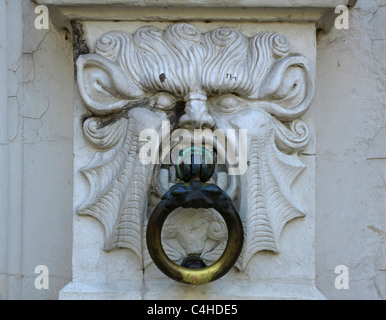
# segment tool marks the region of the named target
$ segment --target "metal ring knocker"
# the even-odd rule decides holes
[[[147,225],[146,238],[149,253],[153,261],[162,272],[169,277],[177,281],[189,284],[204,284],[218,279],[227,273],[235,264],[241,252],[243,244],[243,229],[241,219],[230,198],[221,188],[214,184],[204,183],[210,179],[214,172],[214,160],[211,165],[206,165],[204,158],[211,155],[204,147],[199,150],[194,147],[190,147],[181,152],[177,167],[177,174],[186,183],[178,183],[171,187],[152,212]],[[211,265],[200,268],[190,268],[176,264],[167,256],[163,248],[161,238],[161,234],[164,222],[171,212],[180,207],[200,209],[201,208],[213,208],[221,215],[225,222],[228,230],[228,238],[226,247],[223,253],[219,259]],[[194,159],[197,155],[202,156],[201,164],[197,164]],[[186,157],[190,157],[191,161],[187,166]]]

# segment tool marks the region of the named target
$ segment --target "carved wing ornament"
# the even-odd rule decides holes
[[[224,129],[248,129],[248,169],[242,176],[224,178],[234,187],[232,195],[235,199],[244,225],[245,239],[243,251],[236,266],[243,271],[254,254],[262,249],[278,252],[278,238],[287,221],[305,215],[294,203],[290,186],[304,168],[297,154],[308,145],[310,136],[307,126],[300,118],[309,108],[314,96],[314,74],[307,59],[303,55],[290,53],[290,44],[284,36],[274,33],[261,33],[249,38],[233,28],[222,28],[201,34],[192,24],[171,24],[166,30],[143,26],[133,34],[115,31],[104,34],[96,43],[94,53],[79,56],[77,60],[77,80],[80,94],[90,115],[83,123],[84,138],[95,151],[93,159],[81,171],[90,185],[89,195],[78,209],[78,214],[94,216],[105,228],[105,250],[121,247],[131,249],[145,268],[149,261],[143,235],[147,221],[148,213],[162,195],[162,171],[160,165],[142,163],[139,159],[139,151],[146,142],[140,139],[140,132],[150,128],[160,133],[163,121],[169,121],[172,132],[191,121],[196,125]],[[208,261],[215,261],[220,256],[227,236],[222,224],[211,216],[207,234],[200,255]],[[169,240],[165,245],[171,258],[177,261],[189,251],[183,241],[173,236],[176,226],[170,225]],[[173,173],[165,172],[169,178]],[[217,227],[222,231],[216,234]]]

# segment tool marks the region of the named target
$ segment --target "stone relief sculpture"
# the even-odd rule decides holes
[[[95,150],[95,156],[82,172],[90,184],[90,195],[78,209],[79,214],[93,216],[103,224],[105,232],[105,251],[119,247],[131,249],[137,256],[144,269],[152,262],[147,252],[144,234],[148,217],[161,197],[176,180],[175,168],[165,158],[167,153],[162,148],[163,142],[181,128],[191,131],[195,129],[224,130],[247,130],[247,156],[243,160],[246,170],[241,174],[230,174],[231,163],[219,164],[211,180],[227,192],[237,207],[244,226],[244,247],[236,266],[242,272],[255,253],[261,250],[279,251],[278,240],[281,232],[287,221],[306,214],[294,204],[290,189],[294,179],[305,169],[297,154],[308,145],[310,137],[307,126],[300,118],[310,107],[314,94],[314,75],[305,56],[290,53],[290,45],[284,36],[273,33],[261,33],[249,38],[233,28],[221,28],[202,34],[192,24],[171,24],[166,30],[143,26],[133,34],[114,31],[100,37],[95,46],[95,53],[80,56],[77,61],[77,79],[81,96],[90,114],[83,123],[84,138]],[[191,253],[199,254],[209,265],[220,256],[227,238],[227,228],[217,213],[210,209],[197,210],[181,208],[171,215],[163,235],[164,248],[170,258],[178,262]],[[161,159],[160,163],[144,163],[139,159],[140,150],[148,141],[140,138],[142,131],[149,129],[161,132],[165,129],[165,123],[170,123],[167,130],[171,134],[162,136],[157,146]],[[234,138],[236,151],[240,149],[238,140]]]

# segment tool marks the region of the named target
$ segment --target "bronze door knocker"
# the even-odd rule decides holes
[[[180,152],[180,156],[176,166],[176,170],[179,177],[185,183],[178,183],[172,186],[163,196],[149,218],[146,234],[146,240],[149,253],[153,261],[164,274],[177,281],[190,284],[204,284],[218,279],[226,274],[235,264],[242,250],[244,234],[241,219],[230,198],[221,188],[214,184],[207,183],[214,173],[215,167],[213,156],[207,149],[191,146]],[[164,222],[171,212],[179,207],[186,208],[213,208],[221,215],[225,222],[228,230],[228,238],[226,248],[218,260],[208,266],[197,256],[187,256],[181,265],[174,263],[166,254],[162,246],[161,235]]]

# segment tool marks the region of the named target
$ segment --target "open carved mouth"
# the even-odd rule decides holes
[[[178,156],[185,150],[194,144],[194,147],[203,147],[212,154],[212,162],[215,167],[214,172],[210,179],[206,183],[219,185],[218,186],[230,196],[232,200],[235,200],[237,195],[237,179],[235,175],[230,175],[229,172],[230,165],[226,159],[225,147],[214,140],[213,143],[201,145],[195,141],[190,145],[185,143],[178,142],[170,148],[170,153],[166,154],[156,169],[155,175],[156,179],[155,184],[160,197],[166,193],[171,187],[177,183],[185,182],[179,177],[177,165],[176,164]],[[208,145],[213,146],[213,148],[207,148]],[[171,157],[168,160],[167,157]]]
[[[151,207],[159,203],[161,197],[165,195],[176,183],[190,183],[199,177],[202,183],[218,185],[231,199],[237,209],[239,201],[239,181],[238,176],[232,173],[232,154],[226,155],[227,139],[226,135],[220,137],[209,135],[214,138],[203,139],[197,135],[196,140],[190,131],[187,139],[183,139],[168,145],[163,140],[159,147],[164,147],[164,150],[160,150],[160,163],[154,167],[152,186]],[[221,217],[220,213],[214,209],[199,209],[180,207],[170,214],[165,223],[162,234],[162,242],[166,253],[175,263],[192,268],[197,268],[197,262],[209,266],[217,260],[223,252],[228,238],[228,232],[225,221]],[[191,159],[190,163],[184,161]],[[211,159],[207,163],[205,159]],[[196,162],[197,158],[202,161]]]

